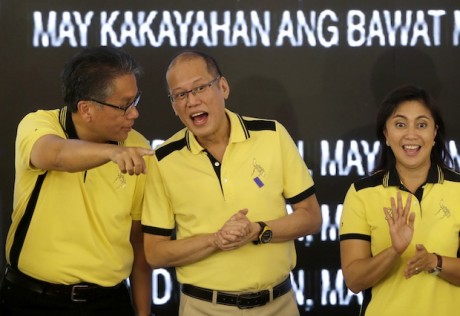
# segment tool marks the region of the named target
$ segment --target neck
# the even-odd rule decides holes
[[[406,168],[402,168],[397,165],[396,168],[400,179],[402,183],[409,191],[413,193],[422,185],[427,181],[428,174],[430,167],[430,163],[425,166],[421,167],[412,169]]]
[[[87,124],[78,113],[72,113],[72,121],[74,125],[76,133],[77,133],[78,139],[85,141],[87,141],[99,143],[104,143],[107,141],[102,139],[96,135],[88,128]]]
[[[227,117],[223,123],[221,127],[213,134],[203,137],[197,137],[197,141],[198,141],[200,145],[213,155],[216,159],[222,162],[223,156],[229,141],[231,129],[230,124]]]

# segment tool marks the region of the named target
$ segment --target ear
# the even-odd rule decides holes
[[[228,83],[225,77],[222,76],[219,81],[220,83],[220,87],[223,93],[225,101],[226,100],[227,100],[229,96],[230,92],[230,88]]]
[[[389,146],[389,143],[387,139],[388,138],[387,135],[387,131],[385,127],[383,130],[383,133],[385,137],[386,141],[386,145]]]
[[[89,122],[92,120],[92,111],[93,107],[90,106],[90,101],[82,100],[77,103],[77,112],[84,121]]]
[[[176,109],[174,104],[171,105],[171,106],[174,112],[175,116],[178,116]]]

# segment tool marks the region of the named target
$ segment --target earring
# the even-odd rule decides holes
[[[390,146],[388,140],[386,140],[386,146]]]

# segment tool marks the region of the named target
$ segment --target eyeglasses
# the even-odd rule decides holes
[[[125,114],[130,111],[133,107],[137,107],[138,102],[139,103],[141,96],[141,91],[139,91],[133,101],[129,104],[125,106],[120,106],[114,105],[104,102],[94,99],[89,99],[89,100],[100,104],[106,106],[117,109],[123,111],[123,115],[127,115]]]
[[[194,96],[205,93],[220,77],[221,76],[218,76],[206,84],[204,84],[196,87],[190,90],[178,92],[179,93],[169,94],[168,96],[172,104],[173,103],[178,103],[183,101],[187,99],[189,93],[192,93]]]

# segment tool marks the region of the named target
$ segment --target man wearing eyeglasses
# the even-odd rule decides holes
[[[151,306],[151,269],[146,262],[143,250],[143,238],[140,224],[145,178],[147,166],[144,156],[153,154],[147,140],[132,127],[139,114],[136,107],[141,97],[136,82],[141,69],[131,56],[120,50],[109,47],[96,47],[82,50],[66,64],[62,74],[62,85],[65,107],[53,110],[40,110],[25,116],[18,126],[16,145],[16,174],[12,223],[8,233],[6,247],[7,267],[0,289],[0,315],[67,315],[149,315]],[[130,276],[132,299],[125,281]]]
[[[150,165],[151,171],[147,176],[142,221],[147,262],[154,268],[175,266],[181,287],[181,300],[178,315],[277,315],[290,316],[300,314],[291,287],[290,272],[296,262],[294,239],[318,232],[322,221],[312,179],[293,141],[283,126],[276,121],[245,117],[226,109],[226,101],[230,92],[229,84],[212,57],[201,52],[190,51],[179,54],[169,64],[166,75],[172,109],[186,127],[158,147]],[[286,202],[292,205],[293,212],[287,215]],[[176,239],[170,238],[175,229]]]

